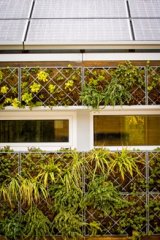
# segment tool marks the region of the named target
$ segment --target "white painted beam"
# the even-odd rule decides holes
[[[82,42],[77,41],[69,42],[71,41],[52,42],[48,42],[43,41],[39,42],[25,42],[24,45],[24,50],[55,50],[53,49],[60,50],[65,50],[78,49],[76,50],[85,49],[90,49],[94,50],[95,49],[108,50],[113,49],[111,50],[118,49],[160,49],[160,41],[95,41],[91,42],[87,41],[80,41]]]
[[[160,53],[87,53],[81,54],[81,53],[55,54],[51,53],[45,54],[24,54],[18,53],[20,54],[0,54],[0,62],[32,62],[37,61],[41,62],[54,61],[70,61],[74,62],[91,61],[126,61],[128,60],[133,61],[135,60],[140,61],[153,60],[160,61]]]
[[[155,60],[160,61],[160,53],[87,53],[83,54],[83,61],[128,61],[139,60],[137,61],[144,60],[142,61],[151,60]]]
[[[82,54],[73,54],[75,53],[67,54],[49,54],[51,53],[45,54],[24,54],[18,53],[20,54],[0,54],[0,62],[20,62],[24,61],[25,62],[44,61],[42,62],[51,61],[70,61],[81,62],[82,60]]]

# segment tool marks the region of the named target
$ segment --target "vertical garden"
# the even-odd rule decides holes
[[[27,106],[31,108],[41,106],[45,107],[64,106],[87,106],[95,108],[99,108],[100,106],[121,105],[156,105],[160,104],[160,66],[153,66],[148,62],[143,65],[145,66],[137,66],[130,62],[126,62],[117,66],[105,66],[101,67],[91,66],[77,66],[75,67],[70,65],[62,67],[8,67],[0,68],[0,105],[2,109],[7,106],[11,106],[16,108],[20,107],[23,108]]]
[[[160,235],[160,152],[158,147],[152,151],[142,151],[138,149],[130,151],[125,147],[120,151],[111,151],[106,148],[97,148],[84,153],[72,149],[64,149],[49,152],[36,148],[29,148],[27,152],[13,150],[8,146],[0,149],[0,236],[10,240],[17,239],[36,239],[60,237],[64,239],[78,239],[92,237],[123,236],[127,239],[137,240],[144,236]],[[136,106],[137,108],[141,105],[160,105],[160,67],[147,62],[142,66],[129,62],[113,66],[79,66],[23,67],[0,67],[0,102],[1,114],[6,110],[18,109],[18,111],[40,107],[39,110],[48,109],[54,112],[54,107],[69,107],[73,110],[78,108],[102,110],[110,106]]]
[[[76,239],[91,236],[107,236],[111,235],[124,236],[134,236],[138,240],[140,236],[160,234],[160,184],[159,180],[160,176],[160,154],[158,151],[152,152],[130,152],[124,148],[121,152],[113,152],[103,149],[97,149],[84,153],[77,152],[76,150],[64,150],[52,153],[44,152],[39,149],[31,149],[27,152],[13,152],[10,148],[6,147],[0,151],[1,166],[0,177],[0,234],[8,239],[28,238],[33,239],[57,236],[61,236],[66,239]]]

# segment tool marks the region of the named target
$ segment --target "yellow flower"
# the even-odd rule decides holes
[[[50,84],[48,88],[49,92],[52,93],[55,91],[56,86],[52,84]]]
[[[38,80],[40,81],[47,82],[48,80],[48,75],[50,75],[46,72],[41,70],[40,72],[39,70],[39,73],[37,75]]]
[[[31,92],[36,93],[40,90],[41,86],[41,85],[37,83],[34,83],[30,86]]]
[[[12,102],[12,106],[15,108],[19,107],[20,105],[20,100],[19,102],[18,98],[14,98]]]
[[[9,88],[7,86],[3,86],[2,88],[1,86],[1,92],[2,94],[6,94]]]

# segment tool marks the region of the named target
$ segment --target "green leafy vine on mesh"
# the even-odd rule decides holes
[[[146,223],[146,215],[145,196],[142,189],[138,188],[133,189],[129,188],[125,190],[126,178],[129,179],[128,185],[137,178],[143,180],[144,155],[132,153],[125,149],[121,152],[114,153],[104,149],[95,149],[87,153],[80,153],[75,150],[64,150],[52,153],[48,153],[44,152],[39,149],[29,149],[29,152],[21,154],[22,167],[20,175],[14,171],[14,174],[10,176],[5,176],[5,166],[8,167],[8,172],[18,168],[9,161],[12,157],[13,152],[8,147],[0,151],[3,166],[0,181],[0,197],[3,202],[3,209],[0,205],[0,233],[10,239],[15,239],[20,236],[24,237],[35,238],[55,235],[60,234],[66,239],[76,239],[84,236],[83,230],[85,227],[87,235],[102,235],[106,233],[107,229],[114,234],[134,235],[132,239],[138,239],[141,233],[144,234]],[[160,232],[158,225],[159,223],[155,213],[159,214],[160,209],[159,202],[159,197],[150,199],[150,222],[155,228],[156,233]],[[154,176],[159,174],[159,166],[157,163],[159,156],[158,151],[157,154],[149,155],[151,167],[154,169],[155,164],[157,173],[151,171],[151,179],[156,179]],[[16,205],[20,200],[22,211],[19,216]],[[83,214],[84,210],[86,214],[84,219]]]
[[[120,64],[117,68],[110,70],[108,75],[103,68],[102,70],[99,69],[95,69],[91,72],[93,73],[88,73],[88,75],[92,75],[84,85],[81,94],[81,99],[83,104],[88,106],[92,106],[94,108],[99,108],[100,104],[105,106],[110,105],[118,105],[129,104],[130,101],[132,97],[131,91],[132,89],[136,84],[141,87],[144,87],[145,84],[144,79],[144,70],[136,66],[134,66],[131,62],[127,62],[124,64]]]

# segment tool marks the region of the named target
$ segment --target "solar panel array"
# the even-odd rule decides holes
[[[109,18],[117,17],[121,18],[129,16],[128,15],[126,5],[124,0],[77,0],[79,1],[71,0],[37,0],[35,3],[35,7],[33,13],[33,18],[104,18],[111,17]]]
[[[72,44],[78,42],[86,42],[91,43],[113,41],[160,41],[160,0],[77,0],[79,1],[71,0],[0,0],[0,43],[9,43],[18,42],[24,45],[31,43],[35,44],[46,43],[67,43]]]

